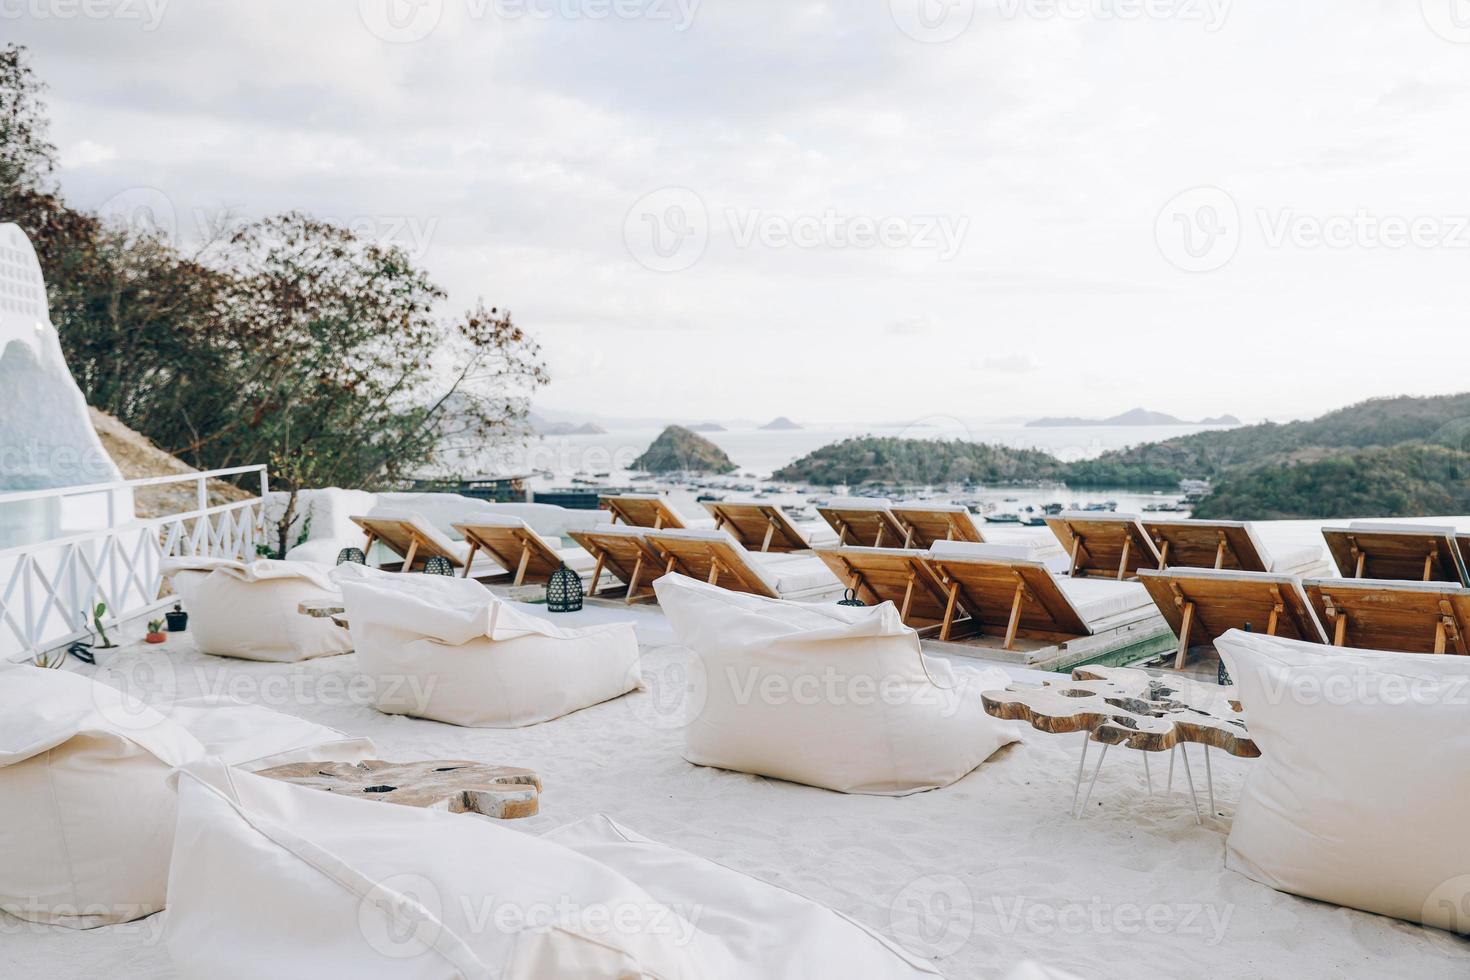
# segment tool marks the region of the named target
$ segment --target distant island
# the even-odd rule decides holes
[[[1105,419],[1089,419],[1077,417],[1049,417],[1027,422],[1026,427],[1079,427],[1102,426],[1157,426],[1198,424],[1208,426],[1239,426],[1241,421],[1232,415],[1204,419],[1197,423],[1191,423],[1168,414],[1139,408]]]
[[[760,427],[761,430],[779,431],[790,430],[798,430],[804,427],[794,422],[785,416],[781,416]]]
[[[553,421],[531,412],[527,417],[527,422],[534,433],[541,436],[592,435],[606,434],[606,430],[597,424],[589,422],[580,424],[563,421]]]
[[[699,433],[708,432],[723,432],[727,431],[725,427],[717,423],[711,422],[690,425],[686,427],[688,431]]]
[[[738,468],[718,446],[687,428],[679,426],[668,426],[654,441],[647,450],[633,461],[632,469],[653,473],[688,472],[726,474]]]
[[[983,482],[992,484],[1060,481],[1075,487],[1175,489],[1183,479],[1211,480],[1213,491],[1193,511],[1198,518],[1253,520],[1301,518],[1446,516],[1470,512],[1470,394],[1426,398],[1385,398],[1356,404],[1309,421],[1222,428],[1106,453],[1094,459],[1067,464],[1044,452],[958,441],[859,438],[828,445],[780,470],[775,480],[822,485],[887,486]]]

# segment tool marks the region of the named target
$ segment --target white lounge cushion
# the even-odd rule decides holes
[[[870,510],[887,510],[891,508],[892,502],[889,498],[867,497],[847,497],[832,497],[823,507],[827,509]]]
[[[979,692],[1008,683],[1003,670],[960,670],[922,655],[917,634],[903,625],[891,602],[867,609],[787,602],[723,590],[680,575],[667,575],[655,582],[660,603],[678,638],[697,657],[696,692],[686,700],[685,758],[697,764],[769,776],[848,793],[899,796],[945,786],[966,775],[1003,745],[1015,740],[1014,727],[985,714]]]
[[[0,821],[0,906],[22,918],[85,929],[142,917],[162,909],[173,834],[174,792],[166,780],[172,768],[217,752],[228,763],[254,769],[300,761],[333,760],[356,762],[373,756],[373,743],[261,707],[224,699],[183,701],[167,706],[169,715],[78,674],[23,665],[0,665],[0,800],[4,800],[4,819]]]
[[[386,574],[354,565],[343,565],[336,570],[362,673],[373,678],[374,706],[388,714],[404,714],[470,727],[516,728],[540,723],[625,694],[640,687],[637,640],[632,622],[604,624],[581,629],[563,629],[520,610],[472,580],[429,575]]]
[[[1139,582],[1120,582],[1098,579],[1058,577],[1057,581],[1062,591],[1072,603],[1087,624],[1097,624],[1107,619],[1145,609],[1153,609],[1153,603],[1145,587]]]
[[[341,596],[331,580],[329,567],[301,561],[259,560],[250,563],[209,558],[164,560],[162,568],[190,612],[189,629],[199,650],[212,655],[271,662],[293,662],[351,652],[350,636],[328,619],[305,616],[297,611],[301,601],[336,600]]]
[[[1323,648],[1318,645],[1231,630],[1215,642],[1232,676],[1254,739],[1263,754],[1247,781],[1227,843],[1226,866],[1277,890],[1470,934],[1470,839],[1464,832],[1466,802],[1470,795],[1470,662],[1458,657]]]
[[[590,554],[580,547],[563,547],[559,539],[547,538],[521,518],[512,514],[503,514],[498,513],[477,516],[471,521],[461,522],[492,527],[518,529],[528,532],[540,541],[543,546],[556,555],[572,569],[581,572],[590,572],[595,565],[595,561]]]
[[[1299,574],[1310,571],[1324,561],[1325,549],[1320,546],[1307,546],[1285,547],[1271,551],[1262,550],[1258,544],[1258,549],[1268,566],[1268,571],[1281,574]]]
[[[232,775],[204,762],[180,772],[177,858],[171,874],[168,949],[180,974],[190,977],[353,977],[362,980],[557,980],[561,978],[658,978],[662,980],[835,980],[859,976],[876,980],[911,980],[936,974],[856,925],[802,899],[594,819],[541,839],[471,816],[360,801],[248,775]]]
[[[928,553],[936,558],[971,558],[1013,560],[1033,560],[1034,548],[1028,543],[1002,543],[989,541],[982,543],[954,540],[934,541]]]
[[[700,541],[726,544],[740,556],[749,570],[759,578],[767,588],[779,596],[808,595],[825,591],[838,592],[843,586],[821,560],[810,556],[787,553],[758,553],[749,551],[727,531],[711,529],[677,529],[653,532],[656,536],[685,541]]]

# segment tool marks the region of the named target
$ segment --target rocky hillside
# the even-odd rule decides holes
[[[145,437],[104,412],[90,408],[91,420],[104,448],[115,462],[125,479],[134,479],[192,473],[196,470],[161,449]],[[192,510],[198,505],[194,483],[180,483],[158,487],[144,488],[135,492],[135,509],[138,517],[153,517]],[[251,494],[231,484],[211,479],[207,485],[210,506],[247,498]]]
[[[725,474],[736,469],[736,464],[713,442],[681,426],[669,426],[654,440],[649,449],[632,462],[633,469],[656,473],[681,472]]]

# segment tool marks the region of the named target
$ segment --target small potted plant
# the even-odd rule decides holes
[[[182,632],[186,630],[189,616],[187,612],[183,611],[181,605],[176,603],[171,611],[166,613],[167,627],[167,632]]]
[[[103,625],[103,619],[107,612],[107,606],[105,602],[98,602],[92,611],[91,617],[94,630],[101,640],[101,644],[96,649],[113,649],[117,647],[108,636]]]
[[[152,644],[160,644],[165,642],[167,638],[166,634],[163,630],[164,624],[164,620],[153,620],[148,623],[148,631],[145,637],[145,642]]]

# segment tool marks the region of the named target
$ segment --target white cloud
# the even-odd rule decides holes
[[[1149,390],[1149,406],[1181,415],[1301,416],[1376,394],[1464,389],[1462,364],[1434,353],[1460,349],[1464,250],[1271,247],[1261,215],[1456,216],[1470,211],[1462,196],[1470,58],[1428,28],[1417,5],[1365,5],[1348,17],[1327,0],[1227,6],[1218,31],[1185,21],[1001,16],[1028,4],[981,4],[970,27],[949,43],[921,44],[896,27],[887,5],[784,0],[696,3],[687,31],[660,20],[583,17],[596,4],[546,0],[532,6],[572,16],[508,16],[491,0],[442,0],[442,17],[419,43],[390,44],[365,27],[356,4],[254,3],[169,3],[156,31],[122,20],[7,22],[49,85],[67,195],[84,206],[162,192],[186,235],[225,210],[248,216],[295,208],[405,234],[460,309],[479,297],[508,308],[543,342],[557,378],[546,399],[571,411],[610,411],[635,398],[636,414],[721,417],[789,414],[817,421],[1099,413],[1098,389],[1125,383]],[[1161,254],[1154,235],[1161,209],[1184,190],[1220,186],[1236,201],[1243,225],[1236,257],[1216,273],[1185,273]],[[836,212],[843,229],[965,221],[962,244],[947,261],[935,250],[879,244],[741,245],[727,217],[757,211],[787,222]],[[709,214],[708,246],[687,272],[659,273],[640,265],[622,236],[633,203],[664,186],[693,190]]]

